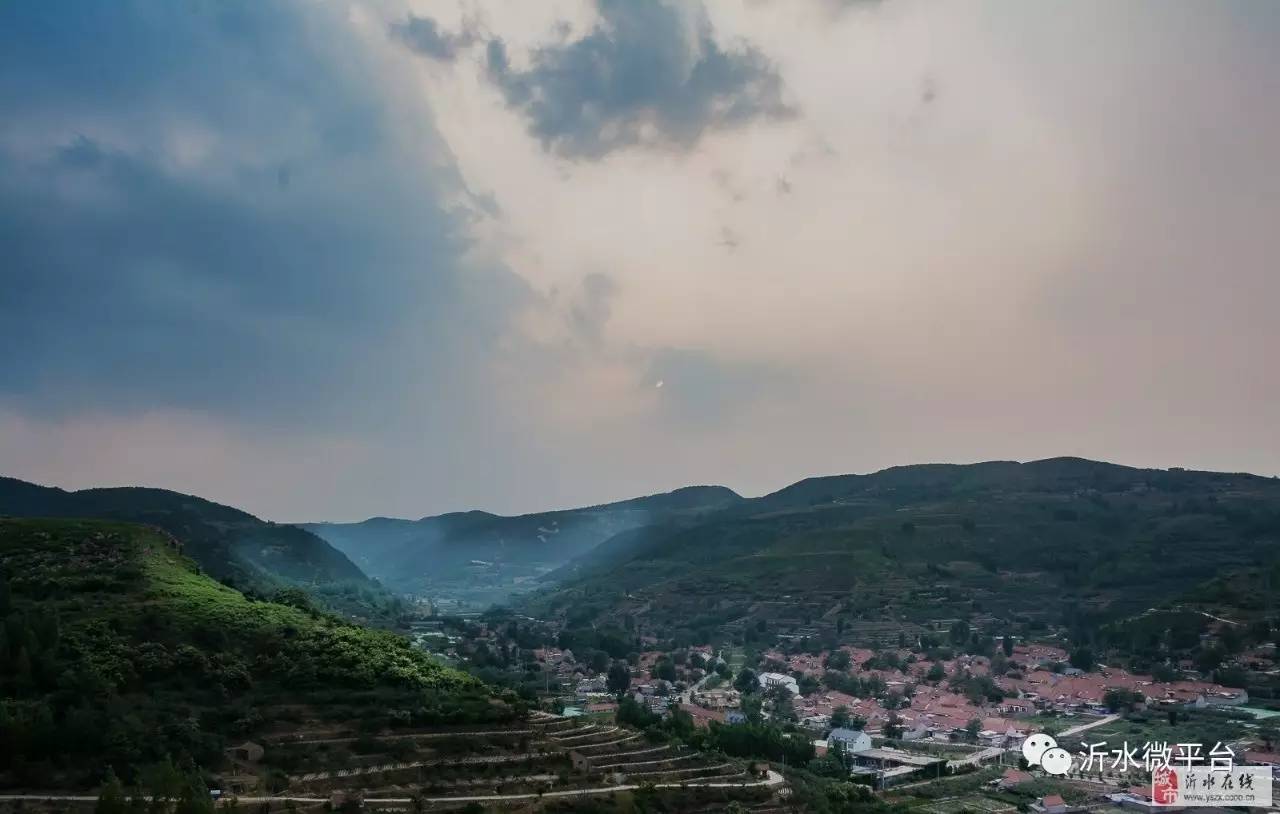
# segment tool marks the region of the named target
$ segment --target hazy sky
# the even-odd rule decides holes
[[[83,2],[12,1],[0,8],[0,472],[65,487],[146,483],[194,493],[280,520],[413,516],[476,507],[508,512],[591,503],[704,482],[757,495],[814,473],[864,472],[902,463],[1080,455],[1123,463],[1280,473],[1280,2],[1021,2],[781,0],[658,0]]]

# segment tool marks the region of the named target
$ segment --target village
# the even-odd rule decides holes
[[[654,638],[636,637],[642,649],[609,659],[593,647],[538,646],[521,655],[512,670],[540,677],[539,699],[547,708],[564,717],[612,723],[619,717],[619,698],[661,719],[684,715],[698,728],[755,724],[780,728],[784,737],[811,743],[816,766],[835,762],[848,777],[886,794],[924,795],[930,786],[950,787],[966,776],[987,794],[1029,793],[1022,810],[1062,814],[1083,801],[1129,809],[1151,809],[1150,774],[1130,767],[1075,772],[1060,782],[1027,765],[1018,749],[1026,737],[1039,731],[1053,735],[1074,754],[1088,743],[1135,746],[1165,736],[1170,743],[1212,737],[1203,750],[1222,745],[1240,763],[1280,768],[1272,711],[1252,707],[1247,689],[1220,684],[1187,662],[1163,670],[1160,677],[1095,662],[1085,664],[1062,644],[995,638],[990,656],[958,651],[965,648],[886,647],[878,649],[848,645],[815,651],[787,641],[752,653],[740,646],[664,648]],[[475,646],[475,636],[499,650],[507,629],[477,623],[466,637],[453,641],[455,655]],[[1262,645],[1236,655],[1236,663],[1251,670],[1275,672],[1275,646]]]

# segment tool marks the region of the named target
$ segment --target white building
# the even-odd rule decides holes
[[[796,679],[788,675],[777,673],[766,672],[760,674],[758,678],[760,687],[766,691],[782,685],[787,688],[793,697],[798,696],[799,692],[798,683]]]
[[[842,751],[846,754],[854,754],[864,752],[872,748],[872,742],[870,736],[864,731],[845,728],[835,728],[828,734],[827,742],[830,749]]]

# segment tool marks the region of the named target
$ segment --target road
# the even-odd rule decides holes
[[[311,782],[336,778],[351,777],[382,772],[398,771],[417,768],[514,763],[563,756],[563,752],[531,752],[512,755],[481,756],[384,764],[310,773],[303,775],[290,777],[290,782]]]
[[[1110,723],[1120,718],[1119,714],[1110,714],[1096,721],[1074,727],[1063,731],[1057,734],[1056,738],[1062,738],[1080,733],[1087,730]]]
[[[713,675],[718,675],[710,671],[701,678],[693,685],[679,695],[679,701],[683,704],[688,704],[692,703],[691,699],[693,694],[701,689],[702,685]]]
[[[948,761],[947,765],[952,768],[961,766],[972,765],[976,766],[987,760],[997,758],[1003,753],[1004,749],[997,747],[989,747],[973,753],[963,758],[954,759]]]
[[[410,739],[418,740],[439,739],[458,737],[517,736],[524,736],[540,734],[542,730],[526,729],[501,730],[447,731],[384,734],[373,736],[367,736],[379,741],[401,740]],[[291,740],[283,738],[269,743],[283,746],[351,743],[360,740],[362,736],[333,737]]]
[[[641,785],[621,784],[609,786],[534,793],[502,795],[485,795],[421,798],[425,803],[480,802],[492,802],[601,795],[641,789]],[[705,787],[710,788],[748,788],[781,785],[784,781],[782,775],[769,769],[765,780],[742,782],[699,783],[695,780],[679,783],[665,783],[651,784],[655,788]],[[279,803],[318,804],[329,802],[328,797],[250,796],[233,798],[241,804]],[[15,795],[0,795],[0,801],[57,801],[96,802],[97,796],[75,795],[37,794]],[[369,804],[412,804],[413,798],[386,798],[366,797],[365,802]],[[219,804],[228,804],[232,798],[224,798]]]

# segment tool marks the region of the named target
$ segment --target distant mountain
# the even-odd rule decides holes
[[[927,627],[938,620],[976,617],[1078,626],[1124,616],[1173,599],[1219,573],[1268,566],[1280,559],[1280,479],[1241,474],[1133,468],[1075,458],[1038,461],[896,467],[872,474],[809,478],[761,498],[742,500],[692,519],[675,517],[623,531],[549,575],[557,584],[526,603],[539,616],[567,615],[579,623],[619,622],[627,615],[655,632],[674,628],[741,629],[781,617],[806,630],[846,630],[851,625],[891,619]]]
[[[367,572],[394,587],[411,590],[442,581],[464,579],[469,572],[503,570],[526,576],[560,566],[620,532],[675,518],[692,518],[734,505],[743,499],[731,490],[721,486],[692,486],[665,493],[596,506],[515,516],[502,516],[480,511],[453,513],[411,520],[378,517],[358,523],[302,523],[301,528],[318,535],[359,563]]]
[[[88,489],[75,491],[43,486],[0,476],[0,516],[29,517],[99,518],[148,524],[162,529],[181,541],[185,551],[212,577],[245,589],[267,592],[281,585],[328,586],[343,584],[372,588],[376,587],[354,563],[324,540],[300,528],[267,522],[240,510],[197,497],[161,489],[133,487]]]

